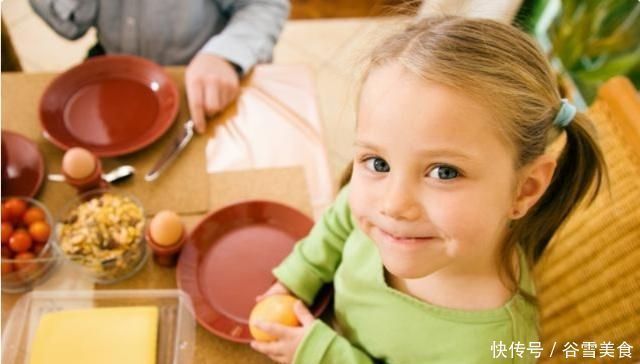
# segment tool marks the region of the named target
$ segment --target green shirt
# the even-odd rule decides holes
[[[332,281],[334,285],[334,311],[341,335],[320,320],[316,320],[298,348],[294,358],[294,363],[337,363],[341,364],[382,362],[391,363],[492,363],[497,362],[532,363],[536,360],[529,350],[522,351],[522,347],[529,348],[530,342],[538,342],[536,309],[519,294],[514,295],[510,301],[496,309],[470,311],[434,306],[387,286],[384,277],[384,268],[377,249],[368,236],[355,226],[348,204],[348,189],[343,189],[334,204],[314,227],[309,235],[295,246],[293,251],[272,273],[296,295],[309,304],[323,285]],[[526,291],[533,294],[533,284],[524,257],[520,254],[520,268],[519,286]]]

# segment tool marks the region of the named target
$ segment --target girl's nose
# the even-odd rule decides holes
[[[401,183],[401,181],[392,181],[385,192],[381,202],[381,214],[394,219],[412,221],[420,218],[421,208],[414,190],[405,183]]]

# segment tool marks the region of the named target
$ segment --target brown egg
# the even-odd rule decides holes
[[[183,232],[183,227],[181,219],[174,211],[164,210],[157,213],[151,221],[149,227],[149,232],[151,237],[156,244],[167,246],[177,243]]]
[[[96,157],[89,151],[83,148],[76,147],[70,149],[64,154],[62,162],[62,168],[68,176],[74,179],[83,179],[91,175],[94,171],[96,167]]]

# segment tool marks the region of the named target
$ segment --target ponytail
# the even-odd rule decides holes
[[[515,290],[517,281],[510,262],[516,244],[520,244],[524,251],[531,267],[538,262],[553,236],[562,224],[571,214],[582,200],[590,193],[589,203],[593,202],[601,187],[603,178],[607,175],[606,166],[603,155],[591,132],[590,121],[586,115],[578,113],[571,123],[564,128],[567,137],[565,146],[558,159],[556,170],[549,186],[538,202],[534,205],[524,217],[513,222],[510,234],[499,255],[500,266],[506,268],[511,287]]]

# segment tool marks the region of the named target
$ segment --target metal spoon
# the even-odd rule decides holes
[[[131,176],[135,173],[135,168],[130,165],[124,165],[116,168],[106,173],[102,174],[102,178],[109,183],[115,183],[123,180]],[[48,174],[48,181],[63,182],[66,180],[62,174]]]

